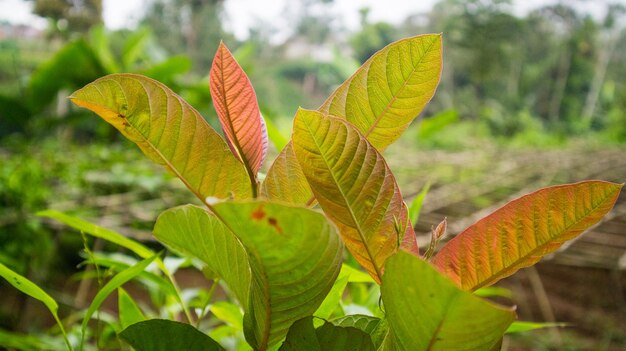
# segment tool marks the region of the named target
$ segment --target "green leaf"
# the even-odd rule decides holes
[[[418,133],[417,134],[418,140],[430,138],[435,135],[447,126],[457,121],[458,119],[458,113],[455,109],[444,111],[439,113],[426,119],[422,119],[419,123]]]
[[[220,351],[224,350],[217,342],[190,325],[170,320],[153,319],[134,324],[122,331],[119,335],[120,337],[138,351],[171,351],[175,350],[190,351]]]
[[[411,221],[411,223],[416,224],[418,221],[423,203],[426,196],[430,188],[430,182],[427,182],[413,200],[409,208],[409,214]]]
[[[145,53],[145,48],[151,36],[151,32],[149,28],[143,27],[132,31],[125,41],[124,46],[122,53],[122,63],[125,70],[132,70],[133,64],[137,62],[141,56],[141,55]]]
[[[247,253],[237,238],[218,218],[204,209],[193,205],[186,205],[167,210],[158,216],[153,232],[155,237],[163,243],[181,253],[195,257],[207,264],[209,269],[223,279],[243,306],[247,305],[250,286],[250,271]]]
[[[207,197],[224,199],[234,196],[238,198],[247,198],[251,196],[251,187],[245,167],[231,152],[223,138],[203,119],[201,115],[181,98],[161,83],[143,76],[131,74],[114,74],[98,79],[72,94],[70,98],[76,105],[92,110],[136,144],[151,159],[157,163],[163,165],[174,174],[203,202],[207,201]]]
[[[570,325],[566,323],[551,322],[553,323],[544,322],[542,323],[537,322],[519,321],[514,321],[509,327],[506,331],[507,334],[517,333],[535,330],[539,329],[552,328],[567,327]]]
[[[348,315],[332,320],[331,323],[337,326],[348,327],[353,327],[363,331],[368,334],[374,332],[381,322],[380,318],[364,315]]]
[[[299,110],[294,121],[294,132],[293,136],[294,148],[297,158],[315,197],[326,214],[337,226],[346,246],[356,259],[376,281],[380,283],[385,261],[399,249],[403,239],[413,239],[413,252],[418,252],[414,233],[408,217],[408,212],[398,186],[392,173],[381,154],[351,125],[343,120],[325,116],[316,111]]]
[[[96,312],[107,297],[118,288],[144,271],[145,268],[158,257],[155,255],[136,264],[124,270],[116,275],[99,290],[85,314],[81,327],[82,334],[81,343],[81,349],[84,342],[87,327],[92,315]]]
[[[123,288],[119,287],[118,289],[118,302],[119,320],[121,325],[124,329],[131,325],[145,320],[146,319],[141,310],[133,299]]]
[[[190,205],[167,210],[158,218],[154,233],[157,238],[178,251],[192,255],[204,261],[210,269],[219,275],[233,291],[244,308],[244,332],[249,343],[256,349],[265,350],[285,336],[289,327],[294,321],[314,313],[330,290],[340,270],[343,249],[334,227],[327,222],[324,216],[311,210],[267,202],[252,202],[227,202],[215,204],[213,208],[215,215],[197,207]]]
[[[63,339],[56,338],[46,334],[33,334],[35,333],[24,334],[15,332],[11,332],[0,329],[0,349],[5,350],[36,351],[54,351],[63,349],[65,346]]]
[[[478,289],[473,292],[476,296],[483,297],[501,297],[510,299],[514,296],[511,290],[501,287],[493,286],[489,286],[491,287],[486,287]]]
[[[610,211],[618,197],[623,184],[618,184],[601,181],[586,181],[578,183],[545,188],[512,201],[471,226],[448,242],[432,260],[435,267],[465,290],[471,290],[490,285],[522,268],[536,263],[545,255],[557,249],[566,241],[574,238],[599,221],[604,215]]]
[[[63,223],[77,230],[98,238],[100,238],[127,249],[133,252],[143,259],[154,256],[156,254],[145,246],[114,231],[101,227],[89,222],[76,217],[70,216],[64,213],[54,210],[45,210],[43,211],[37,212],[37,216],[51,218]]]
[[[439,81],[442,67],[442,51],[441,34],[428,34],[405,39],[392,43],[375,54],[332,94],[318,110],[322,113],[345,119],[354,125],[368,140],[376,148],[381,151],[394,142],[423,109],[433,96]],[[311,195],[302,172],[291,168],[295,161],[291,144],[287,144],[269,169],[263,191],[270,198],[296,204],[312,204]],[[298,189],[300,196],[293,196],[288,192]],[[291,172],[287,175],[283,174],[287,170]]]
[[[371,277],[371,276],[364,272],[360,270],[354,268],[346,264],[342,264],[342,271],[344,271],[349,274],[349,278],[348,282],[353,283],[375,283],[375,282]]]
[[[267,202],[228,202],[214,205],[214,212],[242,242],[248,253],[252,277],[249,302],[245,308],[244,323],[244,333],[249,344],[255,349],[265,350],[282,339],[294,321],[314,313],[330,290],[340,270],[343,251],[342,244],[333,227],[322,214],[308,209]]]
[[[239,307],[236,305],[227,301],[220,301],[210,305],[210,311],[214,316],[228,325],[238,330],[243,330],[242,319],[243,321],[243,315]]]
[[[290,328],[285,341],[279,350],[282,351],[375,351],[374,346],[369,335],[357,328],[336,326],[326,321],[320,328],[314,328],[313,317],[308,317],[295,322]]]
[[[342,268],[330,291],[322,303],[314,314],[315,317],[326,320],[330,318],[334,311],[338,308],[340,303],[343,296],[344,291],[348,283],[350,277],[350,273],[347,273],[343,268],[347,266],[342,264]]]
[[[273,114],[267,109],[261,108],[263,116],[266,117],[265,119],[269,141],[273,144],[276,150],[282,150],[286,145],[289,141],[289,137],[284,135],[282,131],[277,126],[272,118]]]
[[[52,210],[45,210],[37,213],[38,216],[46,217],[57,220],[77,230],[95,237],[100,238],[132,251],[140,257],[145,259],[156,255],[156,253],[140,243],[137,242],[111,230],[104,228],[83,220],[79,218],[70,216],[58,211]],[[190,314],[180,295],[180,291],[174,278],[161,259],[158,256],[155,261],[160,270],[166,275],[176,298],[185,312],[188,320],[191,320]]]
[[[170,84],[168,82],[174,83],[173,81],[175,76],[186,73],[191,69],[192,65],[191,59],[187,56],[183,55],[169,57],[165,60],[150,66],[141,72],[141,74],[166,84]]]
[[[27,101],[30,110],[35,113],[40,112],[52,103],[57,98],[59,91],[68,87],[80,86],[87,83],[92,80],[108,73],[103,66],[99,59],[88,44],[82,38],[71,42],[63,46],[51,59],[40,65],[32,75],[29,84],[27,92]]]
[[[499,341],[508,327],[515,320],[515,313],[510,309],[497,306],[458,288],[424,261],[407,253],[401,251],[388,260],[381,288],[382,299],[387,313],[388,322],[395,336],[396,349],[404,350],[488,350]]]
[[[58,308],[57,302],[49,295],[33,282],[22,276],[0,263],[0,275],[14,287],[23,293],[42,302],[46,306],[53,316],[59,327],[64,337],[68,349],[71,351],[72,349],[66,334],[64,327],[57,314]]]

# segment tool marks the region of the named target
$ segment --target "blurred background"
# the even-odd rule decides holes
[[[84,306],[89,288],[77,273],[84,238],[63,227],[34,216],[37,211],[52,208],[76,215],[157,247],[149,234],[157,214],[169,207],[195,201],[177,181],[143,156],[139,150],[91,112],[73,107],[66,98],[71,92],[104,75],[119,72],[141,73],[165,83],[201,112],[210,123],[217,125],[210,98],[208,76],[212,58],[221,39],[227,44],[252,81],[270,133],[272,148],[265,168],[290,137],[291,119],[298,106],[314,109],[373,53],[395,40],[425,33],[443,32],[444,70],[437,93],[423,114],[385,154],[408,203],[426,186],[430,187],[416,226],[423,244],[428,242],[431,227],[447,217],[451,236],[515,197],[545,186],[596,178],[623,183],[626,179],[626,1],[576,0],[572,1],[442,0],[418,1],[395,0],[375,1],[323,0],[279,1],[223,0],[0,0],[0,261],[57,295],[65,308]],[[626,350],[626,196],[622,195],[613,211],[600,224],[541,263],[499,283],[513,292],[508,299],[517,306],[521,320],[569,322],[570,327],[512,335],[504,344],[506,350]],[[0,330],[30,332],[51,326],[40,307],[0,280]],[[94,250],[117,250],[96,240]]]

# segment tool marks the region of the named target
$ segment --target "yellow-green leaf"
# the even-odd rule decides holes
[[[579,183],[549,187],[521,197],[510,202],[468,228],[445,245],[433,259],[433,263],[438,269],[465,290],[473,290],[490,285],[522,268],[536,263],[543,256],[557,249],[566,241],[574,238],[599,221],[613,206],[623,185],[601,181],[587,181]]]
[[[440,34],[428,34],[405,39],[392,43],[375,54],[332,94],[318,110],[322,113],[349,120],[380,152],[395,141],[424,108],[434,94],[440,78],[442,67],[442,46]],[[297,204],[312,203],[311,193],[301,171],[293,170],[285,176],[285,170],[291,167],[295,161],[290,143],[282,151],[269,170],[262,192],[270,198]],[[300,193],[295,196],[289,193],[297,188]]]
[[[163,84],[143,76],[131,74],[114,74],[98,79],[72,94],[70,98],[76,105],[92,110],[122,133],[126,137],[137,144],[148,157],[157,163],[163,165],[181,179],[190,190],[203,202],[209,197],[224,198],[234,197],[247,198],[251,196],[251,186],[245,167],[232,153],[224,140],[202,117],[197,111]]]
[[[361,66],[354,75],[341,85],[326,101],[319,110],[326,114],[344,118],[354,125],[370,142],[375,147],[381,151],[395,141],[424,108],[433,96],[440,79],[442,67],[442,39],[440,34],[426,34],[397,41],[380,50]]]
[[[381,154],[352,125],[341,119],[325,116],[315,111],[299,110],[294,121],[294,151],[309,184],[322,208],[338,227],[346,247],[375,280],[380,283],[385,261],[399,249],[405,237],[415,239],[408,217],[408,212],[394,177]]]
[[[450,350],[487,351],[500,340],[509,326],[515,319],[515,314],[512,309],[497,306],[458,288],[423,260],[402,251],[389,259],[381,287],[381,294],[389,324],[393,332],[395,350],[420,351]]]

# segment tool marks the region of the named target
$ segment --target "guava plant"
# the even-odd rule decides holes
[[[205,206],[187,205],[170,209],[158,216],[153,235],[172,250],[199,259],[223,281],[244,312],[243,325],[246,342],[255,350],[496,350],[516,316],[513,308],[496,305],[471,293],[537,262],[540,258],[599,221],[613,206],[623,185],[596,180],[545,188],[512,201],[463,231],[430,257],[444,226],[435,231],[429,255],[420,255],[409,213],[395,178],[381,153],[414,121],[435,93],[442,70],[442,35],[432,34],[407,38],[391,44],[372,56],[316,110],[299,109],[294,118],[292,138],[271,165],[264,179],[260,174],[269,141],[251,82],[223,43],[219,46],[210,74],[210,91],[225,136],[218,134],[195,109],[161,83],[140,75],[118,74],[102,77],[72,94],[70,99],[78,106],[92,110],[131,140],[151,159],[175,174]],[[331,320],[319,310],[338,276],[344,257],[344,246],[380,287],[382,318],[354,315]],[[190,325],[155,319],[129,325],[119,336],[138,350],[222,350],[219,344]]]

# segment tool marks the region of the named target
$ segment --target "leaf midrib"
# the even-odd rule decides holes
[[[531,256],[538,251],[562,236],[566,233],[573,227],[579,224],[603,205],[604,205],[607,199],[611,198],[614,192],[612,192],[597,203],[599,204],[593,207],[583,215],[579,219],[563,229],[560,233],[544,243],[536,247],[532,250],[522,257],[520,257],[511,264],[504,268],[497,271],[497,274],[491,276],[487,279],[467,290],[475,291],[477,289],[487,286],[493,282],[503,277],[502,272],[506,271],[510,269],[515,269],[515,267],[522,268],[523,262],[527,260]],[[588,228],[581,232],[581,234],[588,230]]]

